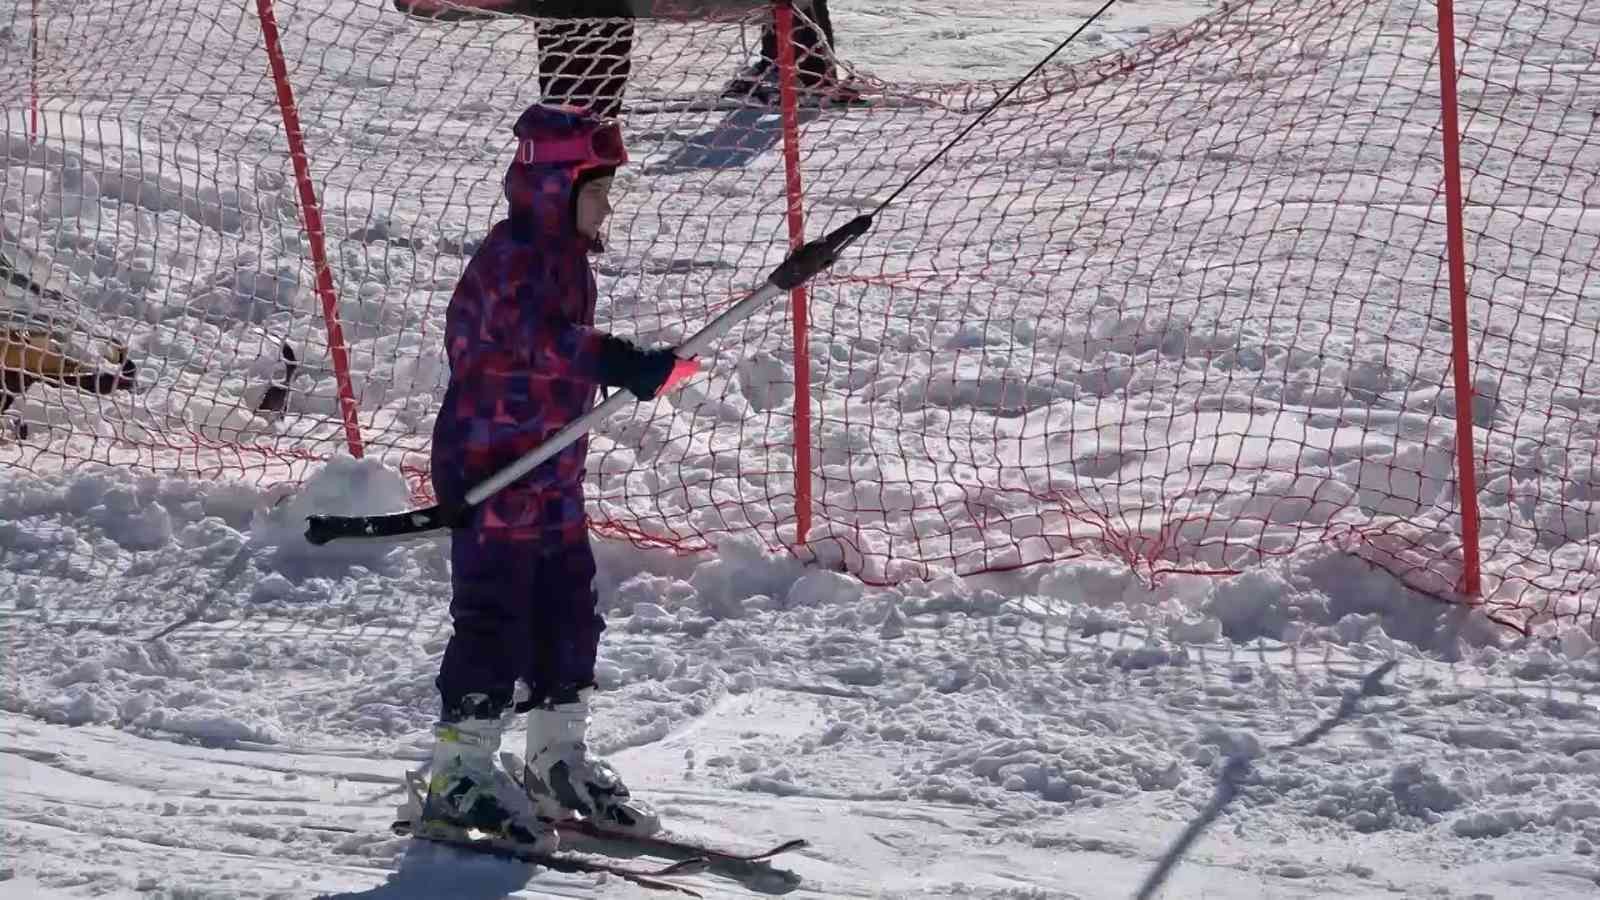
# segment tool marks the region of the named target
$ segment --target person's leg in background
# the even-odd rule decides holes
[[[826,0],[800,0],[795,5],[793,41],[795,45],[799,87],[807,91],[830,92],[840,87],[835,64],[837,44]],[[769,16],[763,28],[759,57],[742,69],[724,88],[724,97],[749,97],[770,102],[775,99],[777,91],[776,67],[778,54],[777,37],[774,17]]]
[[[540,20],[536,26],[539,60],[540,91],[542,102],[582,107],[608,118],[619,117],[630,71],[634,28],[632,21]]]
[[[812,0],[807,10],[803,4],[801,10],[802,16],[796,17],[795,39],[800,82],[803,87],[815,89],[828,87],[838,81],[834,63],[837,45],[826,0]],[[809,17],[816,27],[806,23],[803,17]]]

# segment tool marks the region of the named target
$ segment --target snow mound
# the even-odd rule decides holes
[[[268,510],[257,510],[250,527],[251,546],[261,551],[271,551],[268,565],[292,581],[360,566],[374,570],[381,569],[402,540],[366,539],[336,541],[322,546],[312,546],[304,537],[308,517],[315,515],[357,516],[401,512],[413,506],[409,485],[398,471],[373,460],[338,456],[311,474],[299,489]]]

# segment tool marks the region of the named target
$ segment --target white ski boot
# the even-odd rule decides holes
[[[590,754],[585,740],[590,722],[589,690],[583,690],[576,702],[534,708],[529,712],[523,785],[541,817],[556,820],[578,816],[603,829],[642,835],[652,834],[660,829],[659,816],[647,804],[634,800],[613,767]]]
[[[540,819],[528,798],[511,777],[496,767],[495,761],[504,727],[503,719],[471,718],[435,725],[436,744],[425,798],[414,832],[420,837],[459,841],[469,831],[479,832],[493,840],[511,842],[533,854],[550,854],[558,848],[559,834]]]

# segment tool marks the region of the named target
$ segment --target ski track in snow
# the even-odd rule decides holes
[[[1365,666],[1344,653],[1291,664],[1285,652],[1187,648],[1184,666],[1114,661],[1121,643],[1148,650],[1144,638],[1054,643],[978,617],[949,627],[1001,634],[1009,652],[972,633],[957,642],[943,635],[933,615],[911,616],[900,639],[818,628],[780,615],[721,623],[701,641],[655,626],[662,652],[700,657],[772,654],[770,665],[705,663],[710,679],[652,678],[608,693],[603,725],[614,760],[649,792],[675,827],[716,840],[753,844],[804,833],[816,846],[777,863],[803,877],[797,896],[1122,896],[1210,791],[1218,751],[1273,743],[1303,729],[1310,709],[1328,710]],[[1474,675],[1415,659],[1403,667],[1394,688],[1343,734],[1293,757],[1263,762],[1236,808],[1174,880],[1167,896],[1496,896],[1532,879],[1544,896],[1586,896],[1597,873],[1588,855],[1558,851],[1595,839],[1600,810],[1591,799],[1600,788],[1600,712],[1582,691],[1459,681]],[[631,896],[640,890],[456,855],[387,836],[398,771],[417,755],[406,742],[346,733],[347,746],[297,749],[228,738],[194,746],[133,725],[68,727],[7,713],[3,721],[6,824],[27,877],[52,888],[137,891],[159,886],[179,896],[427,896],[441,884],[459,885],[463,896]],[[293,674],[258,665],[258,708],[276,708]],[[991,684],[952,689],[963,663],[939,651],[957,645],[977,659],[970,676]],[[703,876],[687,880],[716,897],[741,894]],[[628,749],[642,720],[652,739]],[[872,649],[886,675],[854,655]]]
[[[799,835],[815,845],[773,863],[800,876],[799,897],[992,897],[1027,900],[1126,897],[1211,794],[1227,753],[1256,759],[1241,795],[1176,871],[1164,897],[1588,897],[1600,889],[1600,633],[1574,625],[1514,638],[1469,610],[1443,607],[1331,548],[1310,548],[1230,578],[1169,577],[1153,590],[1116,563],[1064,562],[1014,576],[920,581],[879,589],[726,539],[712,556],[679,558],[600,540],[602,604],[611,622],[602,649],[596,743],[682,832],[746,846]],[[387,833],[402,771],[426,756],[436,701],[432,681],[447,632],[448,554],[440,538],[308,548],[298,538],[306,513],[386,512],[409,505],[409,487],[391,467],[339,459],[314,472],[299,492],[94,470],[0,481],[0,623],[7,663],[0,689],[0,897],[654,897],[617,880],[571,877],[399,840]],[[245,441],[273,427],[249,414],[250,389],[275,366],[278,335],[319,354],[317,309],[291,259],[301,251],[291,189],[271,166],[198,184],[76,178],[138,161],[95,156],[107,147],[158,150],[80,108],[99,131],[49,168],[11,166],[6,189],[50,199],[41,244],[95,249],[57,259],[80,285],[102,283],[95,310],[137,322],[135,345],[169,361],[123,426],[181,419],[206,437]],[[1015,3],[993,12],[964,5],[860,0],[835,9],[845,56],[890,80],[1017,75],[1095,4]],[[425,435],[424,409],[387,384],[435,384],[438,366],[424,320],[443,311],[368,301],[343,308],[364,402]],[[981,373],[955,369],[914,379],[897,403],[1010,415],[1014,402]],[[350,248],[342,266],[365,274],[361,299],[449,288],[458,260],[410,266]],[[1040,336],[1090,358],[1129,351],[1137,333],[1217,334],[1176,309],[1163,324],[1100,313],[1091,334]],[[1197,3],[1122,4],[1086,39],[1085,52],[1129,45],[1204,9]],[[1397,657],[1392,686],[1319,744],[1291,752],[1271,751],[1329,715],[1366,670]],[[783,405],[792,375],[768,347],[724,366],[753,408]],[[1202,432],[1240,435],[1228,458],[1261,453],[1278,434],[1242,406],[1220,409]],[[369,237],[385,236],[363,185],[330,185],[323,198],[343,227],[372,212]],[[246,257],[216,232],[248,220],[270,237],[268,256]],[[668,439],[652,418],[595,440],[599,449]],[[1078,454],[1113,473],[1142,448],[1097,445]],[[206,359],[256,347],[255,361],[218,383]],[[236,148],[241,172],[273,146],[270,122]],[[985,333],[870,335],[979,347]],[[688,416],[744,415],[706,388]],[[749,893],[703,874],[681,880],[716,897]],[[1353,367],[1349,382],[1376,389],[1397,373]],[[1029,398],[1021,426],[1042,425],[1053,397]],[[306,412],[332,413],[334,396],[324,378]],[[853,435],[822,433],[822,464]],[[417,217],[402,200],[387,212],[397,231]],[[103,203],[137,209],[88,225]],[[55,408],[28,402],[22,414],[49,422]],[[439,222],[440,234],[478,229],[482,223]],[[86,407],[70,425],[93,430],[97,411]],[[162,158],[204,156],[175,142]]]

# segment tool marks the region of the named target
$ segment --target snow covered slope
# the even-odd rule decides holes
[[[1600,650],[1580,631],[1516,642],[1472,614],[1421,599],[1363,565],[1322,550],[1226,581],[1176,577],[1153,593],[1110,564],[1071,563],[984,584],[948,579],[881,590],[733,544],[711,559],[673,559],[601,542],[603,601],[611,622],[602,650],[598,743],[682,832],[750,846],[801,835],[816,845],[775,864],[799,878],[795,896],[1126,897],[1211,794],[1227,753],[1254,758],[1241,795],[1178,871],[1163,897],[1592,896],[1600,880]],[[348,509],[404,505],[401,476],[371,464],[342,463],[323,470],[301,498],[278,505],[239,489],[105,473],[0,485],[0,534],[8,551],[0,582],[7,650],[0,785],[8,850],[0,896],[445,896],[631,896],[643,889],[415,846],[387,835],[401,773],[424,756],[436,700],[431,683],[444,638],[445,548],[437,537],[384,548],[351,543],[331,562],[296,544],[291,526],[310,502]],[[1388,689],[1322,741],[1294,752],[1274,749],[1329,716],[1360,677],[1386,657],[1401,660]],[[91,543],[125,572],[108,598],[57,547]],[[744,896],[739,885],[702,874],[686,880],[711,896]],[[1262,626],[1293,617],[1295,641],[1257,639]]]

